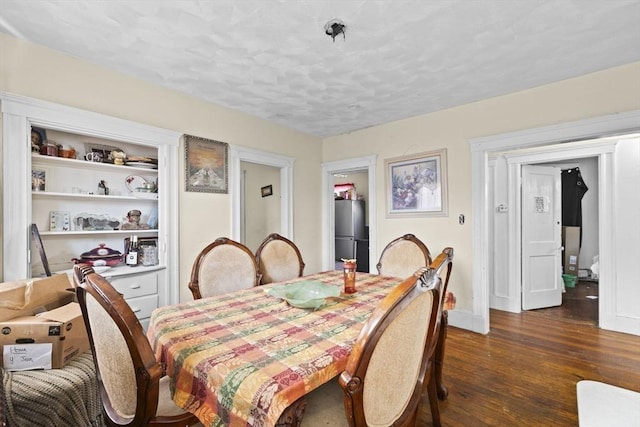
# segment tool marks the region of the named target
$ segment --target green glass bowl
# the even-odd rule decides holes
[[[341,292],[341,288],[321,282],[315,281],[304,281],[291,284],[278,285],[266,290],[269,295],[285,300],[290,305],[299,308],[308,308],[317,309],[326,303],[326,298],[340,296]]]

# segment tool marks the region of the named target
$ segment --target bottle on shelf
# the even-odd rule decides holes
[[[139,261],[138,235],[133,235],[130,239],[129,247],[126,254],[126,264],[133,267],[138,265]]]

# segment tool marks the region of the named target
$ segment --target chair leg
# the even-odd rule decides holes
[[[448,391],[442,380],[443,369],[446,337],[448,324],[448,312],[443,310],[442,314],[440,328],[438,332],[438,340],[436,346],[434,357],[435,372],[434,373],[437,390],[437,395],[440,400],[445,400],[448,395]]]
[[[435,369],[432,369],[430,373],[431,373],[428,383],[427,388],[430,407],[433,423],[433,427],[441,427],[441,424],[439,410],[439,406],[437,388],[435,372],[434,373]],[[432,366],[435,367],[435,365]]]

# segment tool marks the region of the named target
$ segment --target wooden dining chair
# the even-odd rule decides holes
[[[250,249],[241,243],[223,237],[217,239],[202,250],[194,262],[191,274],[191,279],[188,286],[192,293],[194,299],[218,295],[252,287],[259,285],[261,276],[254,256]]]
[[[417,413],[425,384],[427,389],[434,427],[440,425],[440,419],[432,359],[434,354],[428,350],[433,348],[439,320],[442,282],[434,269],[425,267],[418,272],[420,276],[411,276],[390,291],[389,295],[382,300],[364,325],[351,351],[345,371],[341,373],[338,382],[332,381],[307,395],[307,406],[301,425],[313,426],[324,420],[331,419],[334,426],[344,425],[340,417],[345,417],[350,427],[381,426],[415,426],[417,422]]]
[[[434,358],[434,374],[438,398],[442,400],[446,399],[448,395],[448,391],[443,382],[442,378],[446,338],[448,323],[448,313],[446,306],[445,299],[447,296],[449,280],[452,272],[454,251],[452,247],[446,247],[441,252],[429,266],[441,277],[444,277],[441,295],[441,318],[438,324],[437,337],[435,348],[429,351],[435,351]]]
[[[111,427],[165,426],[176,427],[197,425],[198,419],[192,414],[176,406],[172,400],[169,385],[169,378],[165,376],[161,364],[157,362],[140,322],[121,294],[105,279],[86,266],[76,265],[74,269],[74,280],[78,299],[89,339],[97,376],[106,424]]]
[[[426,245],[413,234],[406,234],[393,240],[385,247],[377,264],[377,269],[379,274],[404,278],[409,276],[416,272],[419,268],[429,266],[432,260],[430,253]]]
[[[265,284],[283,281],[302,276],[305,265],[298,247],[290,240],[276,233],[273,233],[268,235],[258,248],[256,252],[256,260],[261,276],[261,284]]]

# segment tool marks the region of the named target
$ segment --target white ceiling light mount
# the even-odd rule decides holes
[[[345,35],[346,25],[344,22],[338,19],[332,19],[325,24],[324,28],[327,35],[331,36],[335,43],[335,37],[341,34],[343,35],[343,39],[346,39]]]

